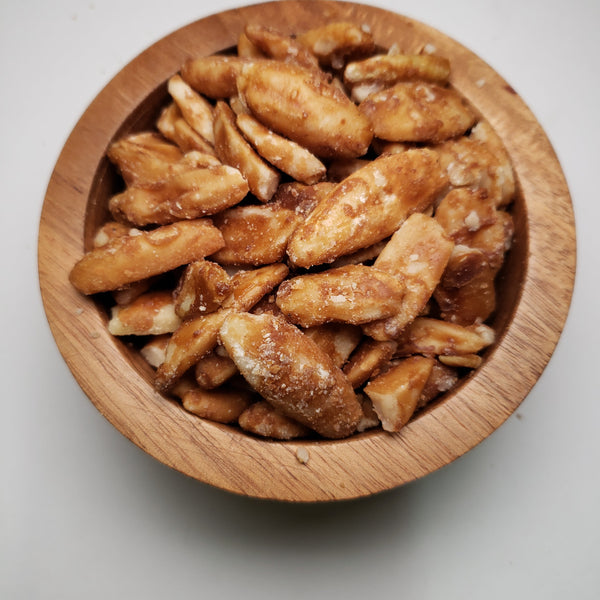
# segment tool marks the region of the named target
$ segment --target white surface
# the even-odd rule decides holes
[[[180,26],[216,11],[241,4],[237,1],[172,0],[168,1],[40,1],[0,2],[0,128],[2,310],[0,319],[5,342],[0,346],[3,405],[0,436],[0,598],[14,599],[241,597],[321,598],[338,591],[353,600],[387,592],[402,598],[597,599],[600,559],[600,395],[598,383],[600,212],[598,195],[599,59],[597,40],[600,6],[597,0],[548,1],[496,0],[469,2],[382,0],[376,3],[430,24],[471,48],[501,73],[531,106],[555,147],[570,186],[577,218],[579,254],[576,288],[569,320],[553,359],[531,394],[502,428],[462,459],[421,481],[369,499],[326,505],[287,505],[251,500],[218,491],[173,472],[140,451],[107,423],[79,389],[56,349],[44,316],[38,290],[36,254],[38,220],[49,176],[66,137],[90,101],[111,77],[146,46]]]

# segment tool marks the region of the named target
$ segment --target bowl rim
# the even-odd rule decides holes
[[[94,405],[123,435],[159,461],[195,479],[230,492],[265,499],[310,502],[356,498],[388,490],[424,476],[452,462],[486,438],[512,414],[527,395],[551,358],[566,320],[573,291],[576,262],[575,224],[570,194],[557,157],[540,124],[513,88],[483,60],[448,36],[418,21],[374,6],[324,0],[286,0],[246,6],[217,13],[184,26],[151,45],[117,73],[86,109],[65,143],[48,184],[40,219],[38,241],[38,271],[43,305],[56,344],[77,382]],[[265,23],[284,31],[296,31],[335,20],[349,20],[369,26],[379,44],[386,45],[401,31],[405,45],[432,42],[452,63],[452,84],[484,114],[502,139],[512,160],[524,201],[527,236],[526,262],[510,322],[474,377],[470,377],[431,410],[427,410],[398,433],[367,432],[342,441],[305,441],[283,442],[258,439],[191,415],[155,391],[106,329],[106,320],[92,300],[76,293],[67,278],[74,261],[83,255],[88,198],[106,149],[133,110],[194,55],[209,54],[234,46],[241,28],[248,22]],[[297,459],[296,452],[303,446],[310,456],[306,464]]]

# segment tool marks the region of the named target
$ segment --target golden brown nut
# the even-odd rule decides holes
[[[434,359],[418,356],[413,356],[398,362],[387,371],[369,382],[364,391],[373,403],[374,408],[381,421],[382,427],[385,431],[396,432],[406,425],[415,411],[420,397],[433,369]]]
[[[460,95],[451,88],[446,88],[433,83],[417,82],[401,82],[390,88],[369,95],[358,107],[370,121],[375,137],[385,140],[396,142],[422,142],[437,143],[463,134],[475,123],[475,115]]]
[[[123,223],[113,221],[109,221],[105,223],[97,230],[93,240],[93,244],[94,248],[99,248],[105,245],[112,240],[124,236],[129,235],[131,231],[131,227]]]
[[[232,377],[238,373],[237,365],[226,355],[222,357],[216,350],[223,347],[218,346],[218,348],[201,358],[196,365],[194,371],[195,378],[199,386],[203,389],[215,389],[222,385]]]
[[[175,312],[183,319],[199,313],[207,313],[215,311],[229,294],[231,290],[230,277],[222,267],[214,262],[202,259],[189,264],[184,271],[173,294]]]
[[[316,183],[323,179],[326,173],[326,168],[323,163],[305,148],[294,142],[271,131],[249,114],[243,113],[238,115],[236,120],[238,127],[246,138],[256,150],[265,160],[297,181],[308,185]]]
[[[127,185],[149,186],[154,187],[169,175],[173,165],[180,161],[183,155],[180,149],[176,146],[163,140],[159,135],[151,132],[143,132],[128,135],[112,143],[107,150],[107,155],[111,162],[116,165],[124,180]]]
[[[211,257],[223,265],[264,265],[281,261],[285,255],[288,241],[294,230],[300,222],[301,217],[292,210],[283,207],[276,202],[263,205],[256,205],[238,206],[222,212],[214,218],[214,222],[221,232],[225,242],[225,246]]]
[[[282,440],[290,440],[305,437],[311,434],[311,430],[293,419],[286,416],[266,401],[258,401],[249,406],[239,417],[238,422],[241,428],[245,431],[264,437]]]
[[[452,356],[446,356],[442,355],[438,357],[440,362],[445,365],[452,367],[457,367],[475,369],[479,367],[483,361],[482,357],[476,354],[466,354],[468,355]]]
[[[182,395],[182,405],[188,411],[198,416],[215,422],[224,423],[233,423],[237,421],[239,417],[252,403],[252,393],[247,390],[236,388],[208,390],[196,388],[188,391]]]
[[[159,335],[175,331],[181,323],[181,318],[176,314],[171,293],[167,291],[152,291],[138,297],[128,305],[122,306],[117,305],[111,308],[111,317],[108,323],[108,330],[112,335],[119,336],[136,335],[140,336],[153,335]]]
[[[337,367],[342,367],[361,340],[362,332],[360,328],[355,326],[339,323],[331,323],[308,328],[303,332],[318,345],[332,360]]]
[[[236,124],[236,116],[228,105],[223,101],[218,101],[215,110],[214,132],[215,136],[215,148],[217,155],[222,162],[240,170],[247,181],[251,192],[260,200],[265,202],[271,199],[279,184],[280,178],[279,172],[264,161],[242,135]]]
[[[193,89],[210,98],[217,99],[223,99],[233,97],[237,92],[236,80],[243,65],[247,63],[246,59],[240,57],[228,55],[211,55],[188,60],[181,68],[181,76]]]
[[[293,264],[303,267],[326,263],[376,243],[390,236],[411,213],[425,210],[446,186],[447,180],[440,167],[435,152],[427,149],[415,149],[402,153],[379,157],[341,182],[316,207],[305,222],[296,229],[288,246],[288,256]]]
[[[343,374],[315,343],[293,326],[281,319],[267,314],[255,315],[244,313],[234,313],[227,318],[220,330],[220,339],[246,380],[273,406],[291,418],[329,438],[343,438],[353,433],[362,416],[361,408],[351,387]]]
[[[448,176],[449,184],[453,187],[468,187],[472,189],[482,189],[487,191],[489,197],[498,207],[507,205],[513,199],[515,192],[515,181],[513,169],[506,152],[496,152],[479,139],[468,136],[464,136],[453,140],[449,140],[435,147],[440,159],[440,164]]]
[[[264,295],[268,293],[286,277],[288,270],[284,264],[277,264],[250,271],[237,273],[231,280],[232,291],[217,311],[208,314],[186,319],[170,338],[166,353],[165,361],[158,368],[155,379],[155,387],[164,392],[172,388],[176,381],[217,345],[219,329],[228,315],[233,312],[250,310]]]
[[[448,237],[436,220],[421,213],[412,214],[392,237],[375,262],[373,266],[394,275],[403,281],[406,290],[401,303],[397,305],[395,314],[384,320],[364,325],[363,329],[367,335],[379,340],[396,339],[410,322],[422,312],[440,281],[452,252],[454,244]]]
[[[303,327],[310,327],[331,322],[337,322],[357,325],[394,315],[405,294],[405,288],[397,277],[374,268],[362,265],[349,265],[343,267],[333,268],[320,273],[303,275],[287,280],[280,285],[277,295],[277,305],[290,321]]]
[[[284,34],[269,27],[255,24],[248,24],[245,28],[244,33],[253,46],[259,50],[261,54],[269,58],[288,63],[296,64],[307,69],[318,69],[319,65],[318,60],[306,46],[300,43],[292,37]]]
[[[402,81],[416,81],[440,83],[446,83],[450,74],[450,63],[448,59],[435,55],[421,54],[423,55],[395,54],[390,53],[376,55],[362,60],[349,63],[344,70],[344,79],[347,84],[355,85],[359,83],[370,82],[382,83],[389,86]]]
[[[369,379],[379,374],[382,368],[387,365],[396,350],[397,346],[396,342],[392,341],[377,341],[366,337],[350,357],[343,369],[346,376],[354,388],[358,388]]]
[[[201,168],[187,169],[163,181],[161,185],[153,189],[130,187],[110,199],[108,207],[115,219],[128,222],[141,227],[151,224],[165,225],[184,219],[194,219],[214,214],[236,204],[245,197],[248,191],[248,184],[238,169],[225,165]]]
[[[473,274],[459,286],[451,286],[441,285],[437,287],[434,293],[434,297],[439,307],[441,319],[462,325],[470,325],[483,322],[489,318],[496,308],[495,276],[497,271],[491,267],[488,261],[484,258]],[[482,252],[476,251],[482,256]]]
[[[206,99],[194,90],[191,87],[178,73],[169,79],[167,86],[168,91],[180,110],[183,117],[190,127],[211,144],[214,144],[213,123],[213,107]]]
[[[435,211],[435,218],[454,241],[459,244],[468,236],[483,227],[494,223],[498,215],[493,201],[488,198],[486,190],[474,190],[467,188],[457,188],[449,192],[441,201]]]
[[[336,69],[340,69],[348,57],[368,54],[374,51],[375,45],[372,35],[367,27],[362,27],[350,22],[333,22],[319,27],[313,28],[297,36],[299,43],[306,45],[324,66],[330,66]]]
[[[463,326],[438,319],[426,317],[418,317],[408,326],[398,343],[397,356],[404,356],[414,354],[422,354],[430,356],[475,354],[492,344],[495,339],[495,331],[490,327],[483,324],[468,326]]]
[[[215,252],[223,246],[224,242],[221,234],[210,220],[201,219],[176,223],[145,232],[137,231],[133,234],[117,238],[104,246],[88,252],[72,269],[69,276],[71,282],[81,293],[90,294],[118,289],[127,284],[166,272]]]
[[[312,185],[305,185],[298,182],[287,182],[280,185],[272,200],[272,202],[284,208],[292,210],[301,217],[307,217],[314,209],[331,191],[335,185],[333,182],[323,181]]]
[[[171,141],[185,153],[191,151],[199,151],[205,154],[214,155],[214,150],[213,145],[204,138],[191,127],[184,118],[179,108],[175,102],[170,102],[161,112],[156,124],[158,131],[167,139]]]
[[[366,153],[372,138],[372,132],[368,121],[346,95],[336,87],[330,84],[318,73],[289,64],[272,61],[264,61],[245,64],[237,81],[239,92],[254,116],[270,129],[298,143],[320,158],[335,157],[357,157]]]

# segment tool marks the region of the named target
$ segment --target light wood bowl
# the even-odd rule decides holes
[[[355,498],[387,490],[429,474],[461,456],[492,433],[510,416],[530,391],[551,357],[566,319],[574,283],[576,242],[573,213],[569,192],[557,158],[541,126],[512,87],[478,57],[453,40],[426,25],[374,7],[342,2],[292,0],[250,6],[217,14],[188,25],[152,45],[118,73],[90,105],[65,144],[50,180],[41,216],[38,251],[40,287],[48,320],[60,352],[83,390],[99,410],[126,437],[161,462],[200,481],[243,495],[288,501],[320,501]],[[377,42],[386,47],[397,41],[405,51],[416,51],[429,42],[452,61],[452,84],[486,117],[504,141],[512,160],[520,188],[513,212],[516,223],[515,240],[501,279],[499,305],[493,324],[500,333],[498,343],[486,354],[484,364],[456,388],[419,415],[397,435],[374,430],[342,441],[277,442],[253,438],[232,427],[201,420],[153,390],[151,370],[139,356],[106,331],[107,315],[101,306],[77,293],[68,282],[68,272],[89,246],[94,229],[107,217],[106,200],[115,187],[115,176],[104,155],[109,143],[125,133],[150,126],[167,98],[166,81],[190,57],[215,53],[234,46],[245,23],[267,24],[285,32],[297,32],[334,20],[350,20],[370,27]],[[301,464],[295,454],[301,446],[309,452],[308,464]]]

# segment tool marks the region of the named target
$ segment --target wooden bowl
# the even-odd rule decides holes
[[[386,490],[427,475],[467,452],[501,425],[524,399],[551,358],[566,318],[573,288],[575,267],[575,230],[570,196],[559,163],[541,126],[515,91],[483,61],[455,41],[428,26],[374,7],[342,2],[288,0],[233,9],[192,23],[152,45],[118,73],[86,110],[63,148],[48,186],[39,229],[39,277],[46,314],[59,349],[81,387],[102,414],[129,439],[158,460],[200,481],[243,495],[289,501],[319,501],[355,498]],[[405,51],[416,51],[429,42],[452,61],[452,84],[487,118],[504,142],[512,160],[520,189],[513,209],[517,232],[501,278],[499,306],[493,324],[499,332],[499,342],[486,354],[484,364],[456,388],[419,415],[397,435],[374,430],[342,441],[277,442],[254,438],[232,427],[201,420],[153,390],[151,370],[137,354],[106,331],[107,315],[101,306],[77,293],[68,281],[69,270],[90,246],[93,232],[107,216],[106,201],[117,180],[104,155],[109,143],[125,133],[150,126],[167,98],[166,81],[190,57],[218,52],[236,45],[238,35],[247,22],[267,24],[290,34],[334,20],[349,20],[369,26],[377,42],[386,47],[399,40]],[[302,446],[310,459],[303,465],[295,454]]]

